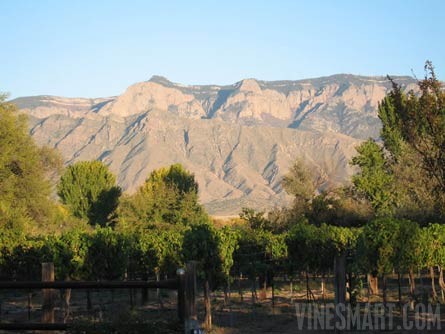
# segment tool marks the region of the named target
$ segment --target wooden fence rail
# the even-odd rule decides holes
[[[16,290],[23,289],[122,289],[141,288],[156,289],[154,288],[177,290],[179,289],[178,279],[166,279],[168,280],[156,281],[0,281],[0,289]]]
[[[178,317],[180,321],[184,323],[185,328],[190,327],[190,321],[195,322],[196,318],[196,305],[195,301],[196,291],[196,272],[195,263],[187,264],[187,269],[178,269],[177,274],[177,278],[157,281],[54,281],[54,265],[51,263],[42,263],[42,281],[0,281],[0,289],[6,290],[16,290],[23,289],[27,290],[38,289],[43,289],[43,302],[42,306],[43,314],[41,323],[4,323],[0,322],[0,330],[38,330],[42,331],[61,330],[66,330],[70,328],[70,324],[62,323],[54,323],[54,306],[52,289],[90,289],[94,290],[101,289],[134,289],[138,288],[155,289],[163,289],[178,290],[177,301]]]

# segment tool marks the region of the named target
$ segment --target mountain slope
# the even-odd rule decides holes
[[[58,148],[68,164],[78,160],[102,159],[118,177],[120,185],[128,191],[134,191],[145,179],[152,169],[178,162],[194,172],[199,183],[201,199],[213,214],[236,214],[242,206],[266,208],[285,203],[289,200],[280,186],[281,179],[296,158],[303,158],[325,181],[324,186],[343,184],[349,180],[353,172],[348,162],[355,153],[354,147],[363,139],[377,136],[380,124],[376,112],[377,105],[389,89],[390,83],[382,78],[371,78],[346,75],[337,75],[331,77],[298,81],[283,81],[269,82],[247,79],[230,86],[186,86],[173,83],[162,77],[154,77],[148,81],[132,85],[120,96],[107,98],[89,99],[44,96],[20,98],[13,101],[30,117],[30,132],[38,143]],[[398,80],[407,90],[415,87],[414,80],[401,76]]]

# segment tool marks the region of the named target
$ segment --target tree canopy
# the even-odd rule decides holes
[[[62,202],[68,206],[74,216],[87,220],[93,225],[95,224],[104,225],[107,223],[110,214],[114,211],[117,206],[121,190],[116,184],[116,178],[108,169],[106,165],[99,161],[80,161],[68,167],[62,176],[58,185],[58,194]]]
[[[53,150],[46,147],[42,148],[38,147],[28,133],[26,116],[19,114],[16,106],[6,101],[6,96],[1,94],[0,99],[0,216],[0,225],[27,225],[29,231],[38,226],[41,228],[51,220],[55,213],[55,206],[50,197],[51,193],[51,183],[48,178],[52,173],[56,173],[61,165],[60,156]]]
[[[188,171],[180,164],[174,164],[167,168],[162,168],[152,171],[142,186],[132,195],[123,196],[118,209],[118,225],[123,228],[130,228],[149,227],[159,223],[178,224],[176,223],[187,224],[199,221],[206,221],[208,217],[198,201],[198,186],[193,174]]]
[[[437,79],[431,62],[425,62],[425,76],[423,80],[418,81],[418,89],[405,92],[402,87],[391,79],[393,85],[392,90],[379,105],[378,114],[382,124],[381,137],[383,141],[383,147],[371,139],[357,147],[358,155],[352,160],[352,164],[357,166],[362,170],[353,180],[356,189],[367,197],[376,211],[385,214],[394,214],[399,216],[421,220],[441,220],[445,215],[445,95],[441,82]]]

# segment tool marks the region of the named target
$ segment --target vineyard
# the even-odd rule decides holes
[[[212,224],[203,223],[195,225],[148,230],[143,233],[125,233],[114,231],[110,228],[98,228],[92,232],[72,231],[56,236],[33,238],[2,232],[0,270],[2,280],[34,280],[40,276],[41,262],[54,262],[56,281],[73,280],[105,281],[114,280],[147,280],[153,278],[176,278],[176,270],[192,260],[197,261],[199,290],[203,293],[204,322],[207,328],[211,326],[212,307],[217,309],[232,304],[233,309],[243,304],[262,306],[269,294],[271,311],[279,310],[284,297],[288,299],[286,309],[292,315],[291,301],[326,303],[332,301],[332,276],[334,268],[334,258],[343,255],[347,256],[348,300],[351,304],[363,301],[364,296],[386,303],[389,299],[400,303],[426,301],[444,303],[445,286],[443,278],[445,243],[445,226],[434,224],[421,228],[415,223],[405,220],[382,218],[372,221],[363,228],[348,228],[325,225],[317,227],[304,222],[296,223],[288,232],[278,233],[247,221],[239,225],[217,228]],[[150,300],[147,290],[137,292],[133,290],[128,298],[127,293],[119,292],[112,298],[124,300],[129,306],[144,305]],[[174,308],[172,292],[161,298],[158,291],[155,301],[157,307]],[[93,309],[92,293],[86,292],[87,300],[83,303],[89,311]],[[66,308],[66,321],[70,321],[70,314],[75,315]],[[381,292],[377,284],[367,284],[380,279]],[[429,284],[422,273],[429,272]],[[67,296],[65,307],[69,309],[70,301]],[[391,281],[392,288],[388,290],[387,278]],[[265,312],[263,307],[257,312]],[[103,295],[99,295],[102,303]]]

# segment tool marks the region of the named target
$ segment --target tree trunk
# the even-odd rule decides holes
[[[274,283],[273,276],[271,276],[271,283],[270,281],[272,292],[272,307],[274,310],[275,304],[275,292]]]
[[[379,293],[378,284],[378,277],[373,275],[374,274],[367,274],[369,290],[371,295],[376,295]]]
[[[293,280],[291,277],[290,282],[290,298],[292,304],[293,302],[293,295],[294,297],[293,292]]]
[[[228,304],[228,286],[226,282],[226,285],[224,287],[224,306],[227,306]]]
[[[322,300],[324,304],[325,302],[325,276],[323,275],[321,279],[321,288]]]
[[[445,291],[445,284],[443,274],[443,269],[440,265],[438,268],[439,272],[439,284],[441,289],[441,293],[442,303],[445,303],[444,293]]]
[[[205,280],[204,287],[204,293],[205,313],[205,321],[204,321],[206,329],[209,333],[212,329],[212,321],[211,308],[210,291],[209,284],[208,280]]]
[[[63,302],[64,318],[64,323],[68,320],[70,313],[70,303],[71,293],[71,289],[65,289],[61,291],[61,293]]]
[[[232,294],[231,287],[231,283],[230,278],[231,280],[230,276],[227,281],[228,295],[228,302],[230,306],[231,300],[231,292]]]
[[[256,302],[256,277],[254,277],[252,281],[251,293],[252,295],[252,304],[255,304]]]
[[[415,277],[414,272],[411,268],[409,271],[409,279],[410,289],[410,293],[414,298],[415,292]]]
[[[243,302],[244,301],[242,287],[241,283],[242,277],[241,273],[238,278],[238,290],[241,302]]]
[[[383,290],[383,303],[385,311],[386,313],[387,299],[387,286],[386,275],[383,274],[382,276]]]
[[[354,288],[355,290],[353,276],[352,272],[349,267],[347,273],[348,291],[348,298],[349,302],[351,305],[355,305],[356,303],[356,296],[354,293]]]
[[[306,296],[306,300],[308,303],[310,299],[309,284],[309,276],[307,271],[305,272],[306,276],[306,292],[307,292]]]
[[[434,267],[432,266],[431,265],[430,270],[431,283],[432,289],[432,297],[433,301],[436,301],[437,299],[437,294],[435,284],[435,278]]]
[[[160,308],[163,309],[163,303],[160,289],[158,289],[160,288],[156,289],[157,298]],[[156,281],[160,282],[160,273],[158,272],[156,272]]]
[[[408,273],[410,290],[410,309],[413,310],[414,310],[415,292],[415,277],[413,269],[410,269]]]
[[[260,293],[260,297],[259,295],[260,300],[265,300],[267,297],[267,273],[265,273],[264,276],[260,275],[259,277],[259,281],[261,288]]]

